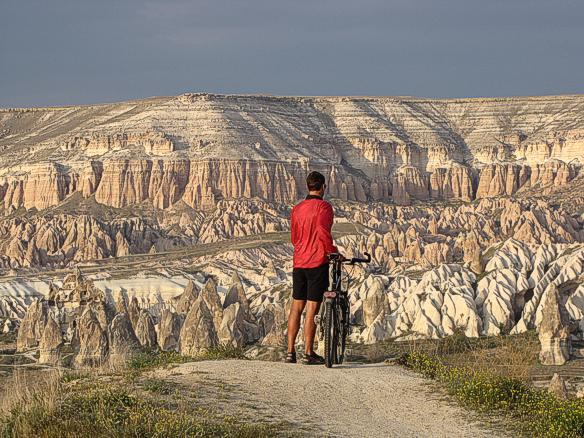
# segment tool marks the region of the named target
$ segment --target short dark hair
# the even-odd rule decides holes
[[[306,179],[307,186],[309,191],[317,191],[321,189],[325,184],[325,176],[320,173],[316,171],[312,171],[314,172],[310,172]]]

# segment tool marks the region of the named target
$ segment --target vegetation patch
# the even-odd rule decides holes
[[[61,380],[63,383],[67,383],[76,381],[82,379],[89,378],[90,374],[86,372],[80,371],[65,371],[61,376]]]
[[[519,379],[472,368],[448,365],[437,358],[422,352],[405,353],[399,360],[399,363],[422,374],[426,377],[440,382],[450,394],[454,395],[463,406],[481,411],[494,412],[514,419],[521,431],[532,436],[561,438],[584,437],[584,401],[579,399],[559,400],[547,392],[533,388]]]
[[[171,383],[162,379],[150,378],[144,380],[142,384],[144,390],[152,393],[163,395],[172,395],[175,391],[175,386]]]
[[[205,350],[195,357],[186,356],[174,351],[169,352],[157,350],[149,350],[141,352],[130,359],[127,365],[130,370],[143,371],[151,369],[163,367],[175,364],[207,360],[238,359],[247,359],[242,348],[235,347],[230,344],[225,344]]]
[[[173,351],[148,350],[139,353],[131,358],[127,364],[129,369],[134,370],[144,370],[162,367],[167,365],[185,363],[195,360],[191,357],[182,355]]]
[[[125,383],[119,376],[90,376],[86,379],[64,379],[54,372],[35,387],[16,387],[10,402],[4,400],[0,409],[0,437],[9,438],[30,436],[51,438],[84,436],[107,437],[259,437],[281,436],[285,433],[278,424],[259,422],[248,422],[204,408],[183,397],[174,397],[174,385],[157,379],[146,379],[138,386]]]
[[[517,335],[504,335],[474,339],[458,339],[459,348],[446,349],[442,354],[438,354],[447,365],[471,368],[478,371],[491,373],[503,377],[510,377],[528,382],[538,362],[540,347],[536,331],[530,331]]]
[[[438,358],[446,364],[461,367],[467,367],[482,371],[487,371],[498,375],[512,377],[528,381],[538,362],[538,356],[540,347],[536,331],[530,331],[516,335],[505,335],[475,338],[467,338],[462,331],[456,331],[453,335],[439,339],[424,339],[403,341],[398,339],[393,339],[369,345],[357,344],[350,344],[350,360],[362,360],[368,362],[379,362],[389,358],[398,358],[405,354],[412,353],[421,353]]]
[[[223,345],[203,352],[195,357],[184,356],[175,352],[145,351],[133,357],[124,368],[105,368],[85,370],[51,371],[38,371],[35,378],[31,380],[29,370],[16,373],[5,386],[0,402],[0,438],[33,436],[46,438],[88,436],[105,437],[251,437],[292,436],[288,424],[242,419],[223,414],[215,408],[211,408],[197,397],[193,397],[192,389],[182,387],[173,382],[158,378],[149,371],[191,361],[246,358],[242,350],[229,345]],[[229,393],[231,388],[220,388]]]
[[[197,360],[211,360],[234,359],[248,359],[244,353],[243,349],[236,347],[230,344],[227,344],[216,347],[214,347],[205,351],[195,358]]]

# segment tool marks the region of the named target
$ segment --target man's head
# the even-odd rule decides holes
[[[306,178],[307,186],[309,193],[315,195],[323,196],[325,191],[326,186],[325,181],[325,177],[320,173],[316,171],[312,171]]]

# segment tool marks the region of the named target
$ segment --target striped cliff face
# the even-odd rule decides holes
[[[43,210],[56,205],[77,192],[104,205],[118,208],[149,201],[161,210],[181,201],[196,209],[211,209],[219,199],[259,198],[274,203],[290,204],[304,194],[303,178],[308,168],[317,168],[329,176],[331,197],[355,201],[379,200],[407,204],[417,200],[448,199],[464,200],[512,194],[537,187],[545,192],[568,183],[577,176],[584,152],[584,96],[438,100],[404,98],[298,97],[188,95],[82,107],[23,109],[6,109],[1,111],[0,206],[9,211],[20,208]]]

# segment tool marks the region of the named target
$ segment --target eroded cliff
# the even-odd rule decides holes
[[[330,196],[353,201],[382,200],[406,205],[416,200],[472,199],[514,194],[536,187],[541,194],[569,184],[579,174],[584,152],[584,96],[484,99],[436,100],[405,98],[276,97],[187,94],[176,97],[158,98],[99,106],[1,110],[0,115],[0,151],[0,204],[7,213],[22,207],[42,210],[57,205],[75,192],[117,209],[149,200],[156,208],[165,209],[180,201],[196,209],[211,209],[219,199],[259,198],[272,203],[293,203],[305,192],[303,180],[308,169],[320,170],[330,178]]]

